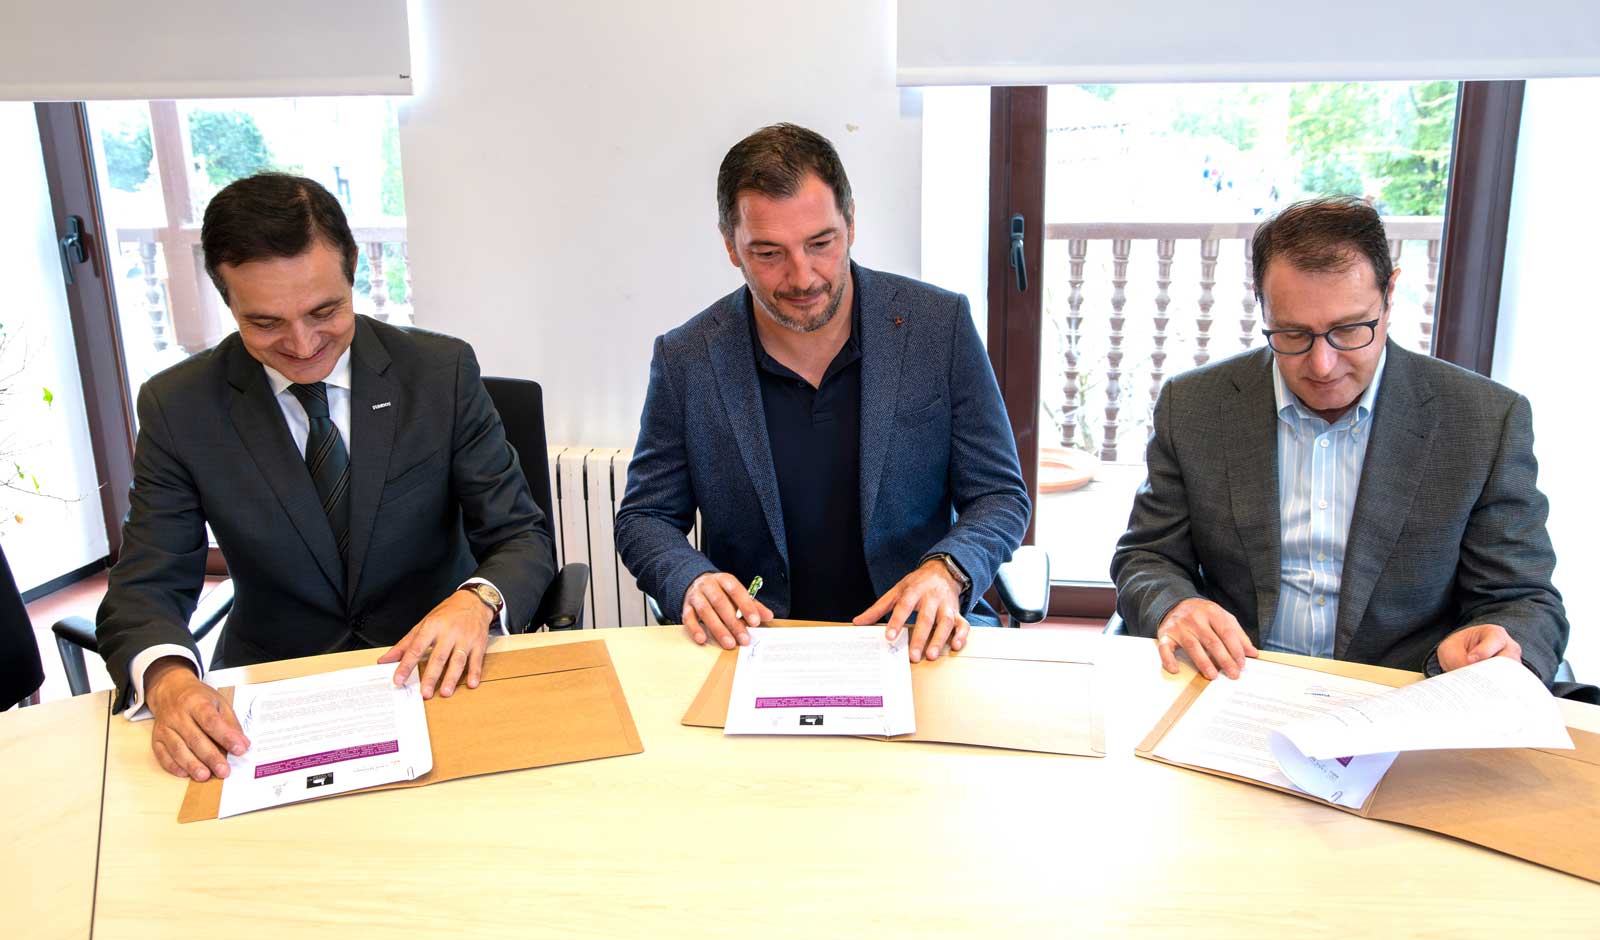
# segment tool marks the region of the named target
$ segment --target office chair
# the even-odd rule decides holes
[[[1551,695],[1600,706],[1600,687],[1577,682],[1570,664],[1563,659],[1555,671],[1551,686]],[[1102,634],[1109,635],[1126,634],[1126,625],[1119,613],[1113,611],[1104,628]]]
[[[36,704],[38,692],[44,681],[41,657],[31,622],[3,550],[0,548],[0,711],[16,705]]]
[[[544,515],[544,528],[554,544],[555,533],[541,385],[533,380],[484,376],[483,382],[501,418],[506,437],[518,455],[520,465],[534,500]],[[541,600],[532,620],[533,628],[545,626],[552,630],[581,629],[589,572],[588,564],[574,562],[563,565]],[[525,632],[529,625],[512,625],[512,633]]]
[[[85,652],[99,654],[98,643],[93,622],[83,616],[71,615],[56,622],[52,628],[71,694],[78,695],[91,691],[86,667]],[[197,644],[225,620],[234,600],[234,587],[231,579],[222,581],[201,595],[189,620],[190,633]]]
[[[1020,627],[1022,623],[1039,623],[1047,616],[1049,597],[1049,558],[1046,550],[1038,546],[1019,546],[1010,560],[1002,564],[997,571],[994,586],[1000,597],[1010,627]],[[660,624],[677,623],[677,618],[666,618],[656,598],[646,595],[650,615]]]

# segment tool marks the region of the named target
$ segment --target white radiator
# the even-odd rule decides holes
[[[585,628],[607,628],[655,623],[649,616],[645,597],[617,554],[614,533],[615,517],[626,487],[626,474],[632,451],[580,446],[551,446],[548,451],[558,566],[573,562],[587,563],[591,573],[584,617]],[[689,535],[689,541],[698,547],[698,526]]]

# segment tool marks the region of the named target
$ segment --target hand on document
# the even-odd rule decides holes
[[[216,690],[201,681],[188,662],[178,657],[165,657],[150,666],[145,675],[146,700],[153,716],[151,746],[158,763],[171,774],[203,782],[213,776],[225,778],[229,775],[229,762],[224,752],[242,756],[250,745],[232,709]]]
[[[1481,624],[1462,628],[1449,635],[1438,647],[1437,656],[1440,667],[1446,672],[1494,657],[1503,657],[1521,662],[1521,647],[1509,634],[1504,627],[1497,624]]]
[[[393,675],[393,685],[403,686],[423,655],[432,647],[428,665],[421,678],[421,694],[424,699],[431,698],[436,688],[443,697],[451,696],[465,671],[466,687],[476,689],[481,679],[484,657],[488,643],[488,632],[494,620],[492,612],[471,593],[458,590],[435,607],[394,646],[377,659],[379,664],[400,662]]]
[[[694,579],[686,593],[680,619],[696,644],[704,644],[709,636],[726,649],[749,644],[748,627],[759,626],[774,619],[774,613],[763,604],[759,603],[733,575],[723,572],[709,572]]]
[[[970,626],[960,612],[961,588],[941,559],[929,560],[906,576],[852,622],[859,626],[874,624],[889,616],[885,638],[893,642],[914,613],[916,617],[909,646],[910,662],[917,662],[924,658],[936,659],[947,643],[958,652],[965,644]]]
[[[1237,679],[1246,659],[1255,657],[1259,653],[1234,616],[1214,602],[1201,598],[1189,598],[1176,605],[1163,619],[1156,632],[1157,645],[1163,666],[1168,673],[1177,674],[1176,649],[1181,648],[1187,651],[1197,670],[1208,679],[1215,679],[1219,670],[1230,679]]]

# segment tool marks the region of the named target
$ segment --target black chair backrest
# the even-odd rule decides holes
[[[534,500],[544,514],[548,533],[555,540],[554,519],[541,386],[533,380],[497,377],[484,377],[483,382],[493,403],[501,418],[506,437],[515,450]]]
[[[44,676],[39,649],[30,618],[2,549],[0,549],[0,709],[8,708],[32,696],[43,684]]]

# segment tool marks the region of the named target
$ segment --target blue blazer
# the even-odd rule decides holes
[[[949,553],[974,582],[964,613],[982,622],[995,616],[981,596],[1025,534],[1030,508],[1011,428],[989,360],[977,334],[966,297],[913,280],[852,265],[854,288],[868,316],[859,324],[862,346],[860,497],[865,556],[875,592],[882,595],[930,554]],[[689,584],[704,572],[727,571],[744,583],[759,574],[766,584],[759,598],[780,618],[790,615],[789,565],[785,527],[748,322],[752,314],[749,292],[743,286],[655,342],[647,395],[625,495],[615,521],[616,542],[623,562],[669,617],[679,613]],[[701,553],[685,540],[698,511],[701,516]]]

